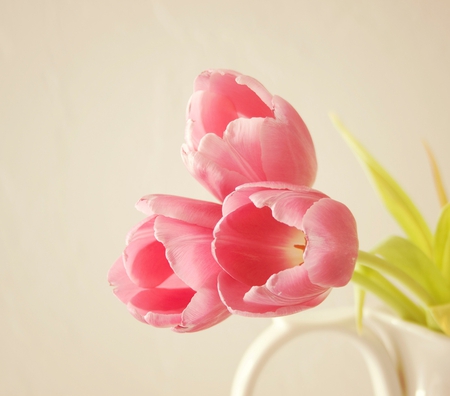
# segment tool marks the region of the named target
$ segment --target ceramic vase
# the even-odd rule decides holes
[[[334,337],[341,337],[356,346],[366,362],[375,396],[450,396],[450,337],[441,334],[415,324],[404,321],[387,313],[365,309],[363,331],[357,331],[353,309],[336,309],[331,311],[321,310],[273,319],[272,325],[261,334],[250,346],[242,359],[235,376],[231,396],[252,396],[255,385],[262,368],[276,351],[292,339],[313,332],[325,332]]]

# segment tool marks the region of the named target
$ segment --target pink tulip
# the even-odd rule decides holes
[[[358,243],[355,220],[348,208],[344,205],[331,199],[322,193],[304,186],[291,185],[277,182],[260,182],[247,184],[239,187],[225,199],[222,211],[224,215],[214,229],[213,253],[224,271],[219,275],[218,288],[222,299],[232,313],[248,316],[262,316],[269,317],[287,315],[316,306],[324,300],[332,288],[346,285],[352,276],[358,251]]]
[[[190,99],[187,113],[186,142],[182,147],[183,161],[192,175],[215,196],[221,201],[238,186],[248,182],[267,181],[278,181],[301,185],[311,186],[315,179],[317,168],[314,146],[308,130],[302,119],[293,107],[280,97],[271,95],[257,80],[233,71],[223,70],[209,70],[199,75],[194,84],[194,93]]]
[[[230,314],[221,301],[217,289],[217,277],[221,270],[212,255],[211,246],[213,238],[212,231],[221,216],[221,205],[185,198],[161,195],[150,195],[140,200],[136,207],[149,216],[130,231],[127,237],[127,245],[122,255],[109,271],[108,280],[115,287],[114,291],[118,298],[127,305],[128,309],[137,319],[157,327],[169,327],[178,332],[192,332],[208,328],[226,319]]]

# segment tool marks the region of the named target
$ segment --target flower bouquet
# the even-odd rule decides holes
[[[136,319],[157,327],[166,327],[178,332],[192,332],[209,328],[234,314],[253,317],[277,317],[295,313],[318,306],[334,287],[345,286],[351,279],[358,289],[357,302],[360,324],[365,291],[373,292],[404,318],[450,336],[450,206],[445,204],[434,236],[409,198],[389,175],[345,129],[335,117],[334,122],[369,172],[387,207],[405,231],[406,238],[392,237],[371,252],[359,252],[356,222],[350,210],[343,204],[312,188],[317,173],[317,161],[311,136],[303,120],[292,106],[282,98],[271,94],[254,78],[229,70],[210,70],[200,74],[195,81],[193,94],[188,105],[185,141],[181,149],[182,158],[189,172],[216,197],[219,203],[166,195],[148,195],[139,200],[136,207],[147,216],[129,232],[123,253],[109,271],[108,278],[116,294]],[[436,167],[438,187],[443,191]]]

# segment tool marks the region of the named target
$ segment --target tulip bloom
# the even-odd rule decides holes
[[[139,320],[157,327],[169,327],[178,332],[192,332],[208,328],[226,319],[230,314],[221,301],[217,289],[217,276],[221,270],[211,253],[212,234],[213,228],[221,217],[221,205],[185,198],[161,195],[152,195],[143,198],[137,203],[137,208],[150,216],[130,231],[127,237],[127,245],[122,255],[109,271],[108,280],[115,288],[114,292],[120,300],[126,304],[129,311]]]
[[[233,71],[213,70],[204,72],[197,77],[194,84],[194,93],[190,99],[187,112],[186,142],[182,147],[182,158],[190,173],[206,188],[221,201],[238,186],[248,182],[267,181],[278,181],[301,185],[311,186],[315,180],[317,165],[314,146],[308,130],[302,119],[293,107],[280,97],[271,95],[257,80]]]
[[[291,314],[316,306],[324,300],[333,287],[343,286],[350,282],[358,252],[358,243],[355,219],[345,205],[331,199],[324,194],[306,187],[273,182],[247,184],[239,187],[225,199],[222,211],[224,215],[214,229],[213,253],[223,270],[218,279],[219,292],[223,301],[232,313],[248,316],[261,316],[270,317]]]

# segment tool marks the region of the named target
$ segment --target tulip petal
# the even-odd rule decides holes
[[[343,204],[328,198],[324,198],[314,204],[305,214],[303,220],[303,228],[307,238],[307,244],[304,256],[305,261],[304,266],[308,271],[309,277],[313,283],[326,287],[335,287],[347,285],[351,278],[358,253],[358,241],[355,220],[348,208]]]
[[[315,161],[306,171],[302,162],[310,160],[302,155],[303,145],[292,158],[292,149],[299,140],[298,134],[294,134],[294,142],[283,140],[282,135],[287,139],[293,136],[291,129],[284,134],[284,130],[274,132],[273,138],[278,142],[282,140],[281,148],[289,150],[289,156],[285,153],[278,153],[276,158],[272,158],[269,162],[270,169],[276,168],[289,169],[304,169],[299,174],[294,176],[287,174],[271,174],[267,172],[267,166],[261,161],[266,155],[262,153],[261,142],[262,131],[266,131],[265,136],[269,136],[273,128],[280,129],[277,124],[273,124],[273,120],[269,118],[265,119],[259,118],[246,119],[240,118],[230,123],[222,139],[218,135],[208,134],[203,137],[198,147],[199,152],[218,167],[243,175],[242,182],[273,180],[302,184],[313,184],[308,175],[316,175]],[[212,188],[214,179],[210,176],[207,188]],[[237,186],[232,184],[225,194],[229,193]],[[186,153],[190,151],[188,146],[182,150]],[[206,173],[212,171],[207,167],[203,167]],[[270,143],[276,151],[277,146]],[[288,160],[292,159],[292,165]],[[286,160],[290,165],[286,166]],[[283,123],[281,129],[285,128]]]
[[[252,189],[253,192],[266,190],[266,189],[275,190],[288,190],[308,194],[308,192],[317,193],[321,195],[326,196],[326,195],[319,191],[311,188],[307,186],[294,184],[288,182],[278,181],[256,181],[258,182],[253,182],[237,187],[236,190],[245,190]]]
[[[273,217],[277,220],[290,226],[293,226],[299,229],[302,229],[302,225],[303,217],[307,210],[318,200],[327,196],[317,191],[312,190],[305,186],[294,191],[290,190],[267,190],[256,192],[250,196],[251,201],[255,204],[256,207],[262,207],[267,206],[271,208]]]
[[[238,173],[244,176],[247,181],[258,180],[265,177],[262,170],[259,152],[259,143],[252,141],[251,133],[253,128],[252,125],[258,124],[259,119],[246,120],[240,119],[230,124],[231,132],[227,131],[224,135],[224,140],[212,134],[205,135],[200,144],[198,150],[202,155],[212,161],[218,166]],[[245,130],[241,130],[241,136],[235,137],[235,130],[240,125],[246,125],[250,127]],[[233,147],[232,143],[239,144],[247,147]],[[247,155],[251,158],[245,158],[241,155],[240,150]],[[254,163],[251,161],[257,161]]]
[[[218,284],[219,293],[223,302],[231,313],[244,316],[257,317],[275,317],[293,314],[319,305],[329,294],[329,290],[325,290],[323,293],[306,300],[300,303],[283,305],[279,299],[276,304],[264,303],[264,301],[271,302],[270,291],[262,287],[251,287],[235,280],[224,272],[219,275]],[[266,294],[266,298],[259,300],[262,302],[249,301],[250,297],[253,293],[253,297],[258,293],[253,290],[258,290],[260,295]],[[272,295],[272,301],[276,302],[276,296]]]
[[[296,247],[304,244],[304,234],[299,230],[279,222],[274,219],[269,208],[257,208],[252,204],[248,204],[237,209],[223,218],[217,225],[214,231],[213,253],[221,267],[230,275],[241,282],[251,286],[264,284],[271,275],[285,269],[301,264],[303,260],[303,251]]]
[[[194,296],[187,307],[183,312],[181,318],[181,324],[172,329],[177,332],[191,332],[203,330],[215,325],[228,318],[231,314],[222,302],[220,298],[216,287],[212,288],[201,288]]]
[[[189,288],[189,286],[185,283],[174,273],[158,286],[159,288],[168,289],[180,289]]]
[[[173,272],[165,256],[165,248],[160,242],[155,239],[154,232],[154,227],[155,217],[151,217],[146,221],[140,224],[137,229],[133,229],[128,236],[128,244],[123,253],[124,265],[128,275],[132,282],[141,287],[146,288],[156,287],[169,277]]]
[[[225,198],[222,207],[222,216],[224,217],[233,212],[237,209],[250,203],[251,203],[250,198],[249,198],[253,191],[259,191],[260,189],[256,186],[255,190],[251,189],[241,189],[239,185],[239,187]],[[249,183],[245,184],[246,187]]]
[[[193,224],[205,227],[213,228],[221,217],[221,205],[215,203],[199,200],[175,196],[159,194],[146,195],[138,201],[135,208],[148,215],[152,215],[159,214]]]
[[[229,169],[238,171],[249,178],[250,181],[255,180],[265,180],[266,176],[263,169],[263,165],[261,159],[261,153],[260,132],[267,119],[261,118],[253,118],[249,119],[241,118],[230,123],[224,134],[223,139],[228,145],[228,151],[232,154],[233,163],[219,164]]]
[[[279,295],[273,293],[264,285],[262,286],[254,286],[245,294],[243,299],[245,303],[249,303],[263,305],[280,306],[300,306],[306,303],[310,304],[311,300],[320,301],[315,298],[325,295],[325,296],[329,294],[330,288],[316,288],[315,292],[310,291],[309,294],[306,290],[304,295],[294,298],[290,298],[285,296]]]
[[[272,209],[274,217],[279,221],[291,226],[301,227],[301,218],[308,208],[316,201],[322,198],[327,198],[328,196],[319,191],[313,189],[306,186],[300,186],[284,182],[266,181],[262,181],[243,184],[237,187],[234,192],[227,196],[223,203],[222,210],[223,217],[237,208],[246,204],[250,201],[257,207],[260,208],[267,206]]]
[[[124,303],[126,304],[132,299],[134,295],[143,290],[133,283],[130,279],[125,270],[123,259],[122,255],[113,265],[110,269],[108,273],[108,281],[114,288],[113,290],[115,295]]]
[[[265,180],[265,175],[262,167],[259,131],[265,120],[260,118],[255,118],[251,119],[239,119],[230,123],[222,139],[216,135],[212,134],[205,135],[201,141],[197,151],[213,162],[218,166],[243,175],[248,181],[259,180]]]
[[[197,78],[194,84],[195,90],[208,90],[220,94],[229,98],[233,103],[238,113],[239,117],[244,117],[248,118],[255,117],[273,117],[273,112],[269,106],[251,89],[248,86],[237,83],[237,78],[240,78],[241,74],[233,71],[223,70],[209,70],[202,73]],[[266,101],[267,99],[267,94],[263,94]],[[261,90],[261,85],[256,89]]]
[[[316,191],[304,186],[298,186],[284,182],[262,181],[257,182],[247,183],[238,186],[235,190],[225,198],[222,208],[222,215],[226,216],[237,208],[247,204],[253,202],[256,207],[261,208],[265,206],[271,207],[272,203],[278,195],[280,195],[297,190],[304,194],[304,198],[313,197]],[[282,221],[292,226],[292,221]],[[318,197],[325,197],[325,195],[318,192],[319,193]]]
[[[265,103],[268,108],[272,109],[273,107],[272,99],[272,95],[260,82],[253,78],[249,76],[243,75],[238,75],[236,78],[236,82],[241,85],[246,85]]]
[[[194,91],[207,90],[211,90],[211,75],[218,74],[222,76],[226,75],[231,76],[234,80],[242,74],[234,70],[226,69],[209,69],[211,70],[206,70],[200,73],[196,78],[194,82]]]
[[[222,201],[227,195],[233,191],[236,186],[246,183],[249,181],[245,176],[234,171],[221,167],[202,153],[189,151],[187,145],[182,145],[182,159],[189,171],[196,179],[202,185],[215,196],[218,200]]]
[[[232,101],[226,95],[209,91],[196,91],[191,97],[188,106],[188,111],[187,118],[193,122],[186,130],[186,141],[190,142],[191,149],[197,149],[201,139],[206,133],[213,133],[220,137],[222,137],[227,125],[232,121],[238,117],[237,111]]]
[[[198,290],[213,278],[215,283],[217,276],[221,269],[214,259],[211,250],[211,245],[213,238],[211,228],[206,228],[162,216],[158,216],[155,222],[155,235],[165,248],[166,256],[169,261],[172,268],[176,275],[194,290]]]
[[[282,181],[302,185],[311,186],[314,182],[317,171],[317,163],[314,146],[309,131],[300,116],[291,105],[279,97],[275,96],[273,99],[275,107],[275,119],[266,119],[260,132],[262,159],[262,163],[267,180]]]
[[[295,301],[299,303],[303,301],[322,294],[328,290],[328,288],[320,286],[311,282],[308,272],[304,265],[285,270],[271,276],[268,280],[265,286],[268,290],[282,300],[295,302]]]
[[[191,300],[195,293],[192,289],[168,289],[156,288],[142,291],[133,297],[128,306],[130,312],[142,316],[147,323],[157,327],[169,327],[177,325],[180,322],[181,314]]]

